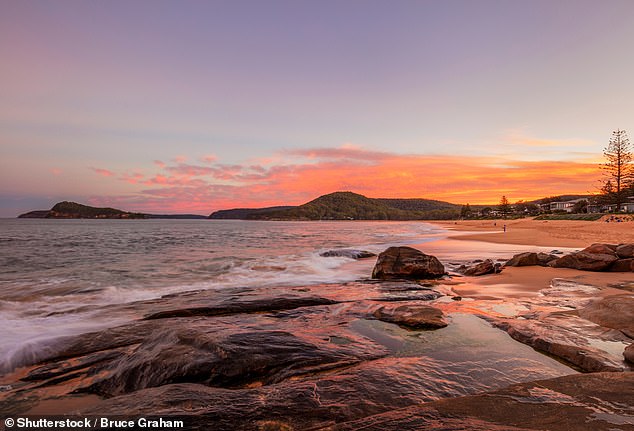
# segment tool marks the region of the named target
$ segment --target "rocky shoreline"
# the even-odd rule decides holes
[[[378,257],[374,280],[290,288],[234,289],[196,291],[104,308],[106,314],[134,310],[139,319],[118,327],[62,339],[30,365],[2,378],[0,412],[4,417],[40,413],[181,417],[189,429],[301,430],[312,429],[345,430],[367,429],[430,430],[629,430],[634,426],[634,373],[630,364],[634,331],[634,295],[626,289],[602,296],[599,288],[568,280],[555,280],[540,295],[503,303],[457,297],[451,286],[468,278],[445,268],[437,259],[403,247]],[[76,409],[76,400],[91,396],[89,404]]]

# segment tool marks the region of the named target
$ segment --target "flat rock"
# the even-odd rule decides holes
[[[376,254],[368,251],[363,250],[349,249],[338,249],[334,250],[329,250],[319,254],[323,257],[345,257],[353,259],[361,259],[368,258],[376,256]]]
[[[445,273],[445,268],[435,256],[427,255],[416,249],[409,247],[391,247],[379,254],[378,258],[372,273],[372,278],[381,279],[430,279],[442,277]]]
[[[436,329],[446,327],[447,323],[443,317],[443,312],[439,309],[430,306],[422,305],[404,305],[395,307],[381,307],[372,314],[379,320],[396,324],[413,329]]]
[[[179,317],[204,316],[217,316],[233,314],[252,313],[266,312],[287,310],[304,307],[334,304],[336,301],[326,298],[310,296],[298,296],[296,297],[276,297],[250,300],[232,301],[228,301],[217,304],[211,304],[208,306],[192,306],[185,308],[174,308],[163,311],[150,314],[145,317],[146,320]]]
[[[429,431],[517,431],[521,430],[578,431],[601,431],[632,430],[634,422],[634,372],[602,373],[578,374],[552,379],[519,384],[488,393],[437,401],[393,411],[322,429],[342,431],[352,431],[356,430],[373,431],[395,430],[404,431],[424,430]]]
[[[349,345],[316,345],[285,331],[279,330],[242,330],[216,325],[206,319],[190,320],[181,319],[151,332],[132,353],[96,369],[98,377],[82,391],[108,396],[124,394],[146,388],[179,382],[190,382],[228,388],[257,384],[270,384],[296,376],[320,372],[354,364],[361,361],[382,356],[382,352],[371,348],[364,351]]]
[[[586,320],[573,315],[552,315],[535,319],[503,319],[493,320],[493,324],[499,328],[504,330],[514,339],[530,346],[537,350],[558,358],[586,372],[613,371],[622,371],[626,369],[622,361],[617,355],[594,346],[597,345],[615,343],[624,346],[628,338],[616,330],[611,331]]]
[[[619,258],[614,254],[587,253],[583,251],[566,255],[554,260],[550,261],[548,265],[555,268],[569,268],[588,271],[603,271],[608,269]]]
[[[584,318],[604,327],[615,329],[622,332],[629,337],[634,338],[634,296],[629,294],[619,295],[610,296],[593,301],[585,307],[579,310],[579,315]]]

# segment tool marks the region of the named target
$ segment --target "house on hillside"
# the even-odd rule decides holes
[[[596,204],[594,205],[588,205],[588,213],[614,213],[618,212],[615,204]],[[629,197],[627,202],[621,204],[620,212],[634,212],[634,197]]]
[[[564,211],[570,213],[573,211],[575,204],[583,200],[587,200],[584,197],[579,199],[564,201],[552,202],[544,205],[548,205],[548,210],[553,211]]]

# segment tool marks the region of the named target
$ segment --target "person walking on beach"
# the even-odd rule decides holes
[[[503,232],[506,232],[506,224],[504,224],[503,227]]]

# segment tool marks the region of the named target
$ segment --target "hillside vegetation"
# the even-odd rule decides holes
[[[317,198],[303,205],[292,207],[275,207],[259,209],[239,209],[218,211],[210,215],[210,218],[218,219],[223,218],[235,218],[255,220],[405,220],[428,219],[446,219],[455,218],[459,213],[459,206],[445,202],[422,199],[373,199],[351,192],[335,192]]]

